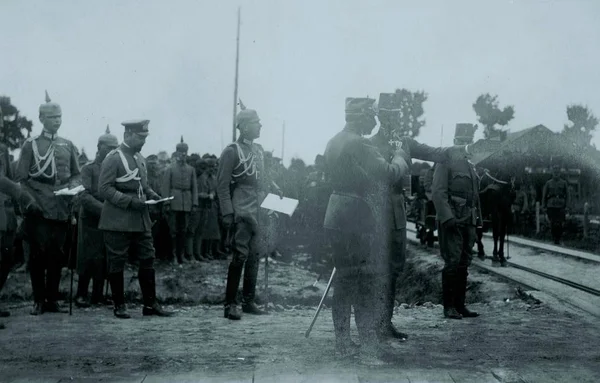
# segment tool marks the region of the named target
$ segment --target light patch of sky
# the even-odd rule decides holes
[[[281,155],[281,126],[286,121],[286,164],[295,155],[309,163],[324,150],[327,140],[343,127],[344,99],[349,96],[375,96],[402,87],[429,93],[425,108],[426,125],[417,139],[431,145],[451,145],[456,122],[477,122],[471,105],[480,93],[498,94],[501,105],[514,104],[516,113],[509,127],[512,132],[541,123],[558,132],[566,121],[565,106],[571,103],[584,103],[600,114],[598,54],[594,47],[600,36],[600,3],[589,1],[518,2],[444,1],[367,1],[341,0],[284,2],[272,0],[210,2],[206,1],[125,1],[79,2],[60,0],[51,2],[6,0],[0,3],[0,35],[9,37],[0,40],[0,94],[6,94],[34,123],[34,133],[40,133],[37,109],[47,88],[53,100],[62,104],[64,114],[61,134],[93,154],[97,138],[108,124],[120,136],[120,121],[135,118],[150,118],[151,135],[143,152],[147,155],[162,150],[173,151],[182,134],[193,152],[218,153],[231,138],[237,5],[242,5],[239,94],[246,105],[259,111],[264,127],[260,141],[266,149]],[[600,144],[597,134],[592,142]]]

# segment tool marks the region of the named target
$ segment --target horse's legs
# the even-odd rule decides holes
[[[498,254],[498,239],[500,228],[500,216],[497,212],[493,212],[491,217],[492,223],[492,229],[494,246],[493,251],[493,257],[496,258]]]

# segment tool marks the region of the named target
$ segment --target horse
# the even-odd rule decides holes
[[[512,216],[511,207],[516,198],[515,178],[501,171],[496,172],[492,175],[489,170],[485,169],[480,181],[480,191],[479,193],[482,211],[482,217],[490,216],[494,244],[492,261],[492,265],[496,267],[499,263],[502,267],[507,267],[507,261],[504,255],[504,246],[505,238],[512,223]]]

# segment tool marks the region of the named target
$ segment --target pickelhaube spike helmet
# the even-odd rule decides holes
[[[239,130],[241,126],[251,123],[256,122],[260,122],[260,119],[256,111],[252,109],[247,109],[243,103],[240,98],[239,103],[241,111],[236,115],[236,126]]]
[[[181,136],[180,141],[176,146],[176,151],[182,153],[187,153],[189,149],[188,145],[184,142],[183,137],[184,136]]]
[[[58,116],[62,115],[62,111],[60,106],[58,103],[52,102],[48,93],[46,89],[45,94],[45,103],[40,105],[39,109],[39,113],[41,117],[42,115],[46,116]]]
[[[105,134],[101,135],[98,140],[98,144],[102,144],[106,145],[110,147],[115,147],[119,146],[118,140],[116,136],[112,134],[111,135],[110,129],[108,124],[105,131]]]

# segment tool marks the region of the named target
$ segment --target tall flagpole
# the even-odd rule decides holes
[[[236,118],[237,114],[238,92],[238,83],[239,61],[239,51],[240,29],[240,7],[238,7],[238,18],[237,29],[236,52],[235,76],[234,94],[233,107],[233,129],[232,133],[233,137],[233,141],[236,141]]]
[[[282,152],[281,157],[282,155],[282,166],[284,163],[284,157],[285,139],[285,120],[283,121],[282,132],[282,149],[281,147]]]
[[[441,126],[440,144],[440,146],[443,146],[443,123]]]

